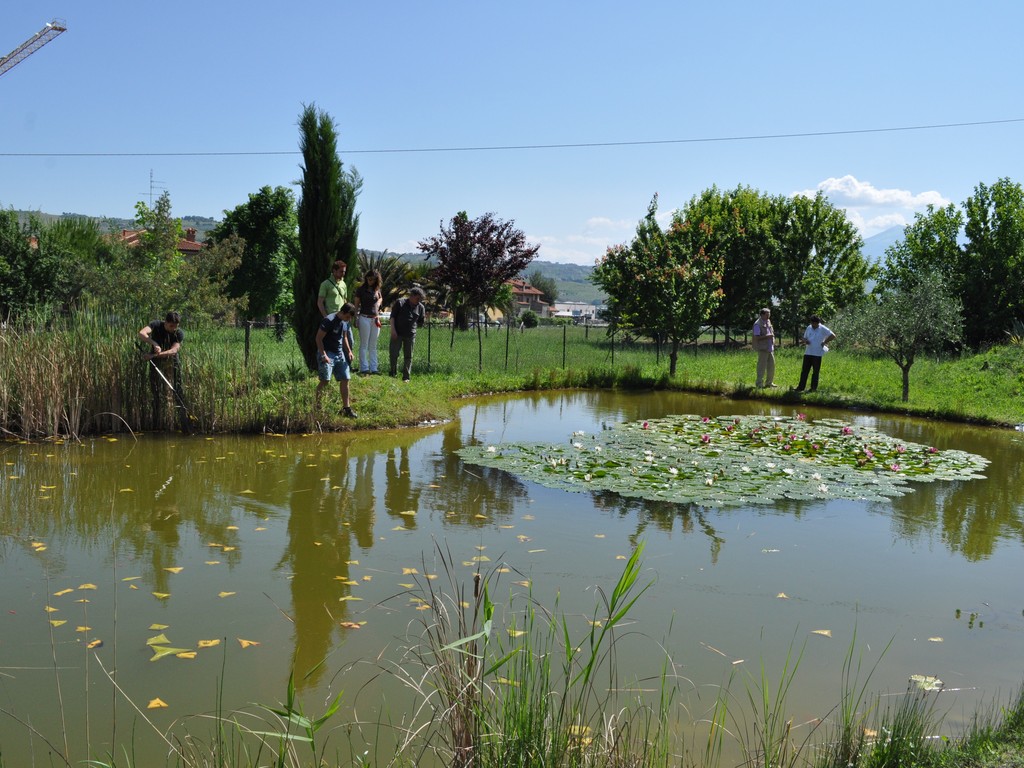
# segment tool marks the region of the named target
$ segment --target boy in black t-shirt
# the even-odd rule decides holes
[[[358,417],[350,406],[349,381],[351,377],[351,365],[353,354],[351,323],[355,310],[352,304],[346,303],[335,313],[329,314],[321,321],[315,339],[316,343],[319,381],[315,394],[315,405],[319,410],[322,394],[332,377],[338,381],[343,405],[342,415],[351,418]]]

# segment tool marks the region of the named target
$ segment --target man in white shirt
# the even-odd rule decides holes
[[[808,374],[812,371],[810,392],[815,392],[818,386],[822,357],[828,350],[828,343],[836,339],[834,333],[827,327],[822,324],[819,316],[813,314],[810,319],[810,324],[805,330],[801,343],[806,347],[804,356],[799,384],[795,391],[800,392],[804,390],[807,383]]]

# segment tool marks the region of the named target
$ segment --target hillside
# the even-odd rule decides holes
[[[20,223],[26,223],[30,217],[34,217],[46,225],[62,219],[91,219],[98,222],[104,231],[115,232],[124,229],[131,229],[135,226],[132,219],[113,217],[104,217],[68,212],[60,214],[53,214],[36,211],[14,210]],[[197,240],[203,241],[208,233],[220,222],[214,218],[195,215],[181,217],[182,229],[195,228],[197,231]]]

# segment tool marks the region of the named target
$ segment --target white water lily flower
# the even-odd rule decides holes
[[[818,489],[819,492],[823,493],[827,493],[829,489],[827,485],[823,484],[819,484]]]
[[[817,472],[816,472],[812,474],[812,479],[816,481],[818,481],[822,479],[821,474]]]
[[[712,486],[714,482],[714,480],[713,476],[708,475],[705,480],[705,484],[708,486]]]
[[[600,445],[596,445],[594,448],[594,451],[597,452],[601,452],[603,449]]]
[[[651,462],[655,461],[653,455],[648,454],[644,456],[644,460],[647,462]]]
[[[590,482],[592,479],[592,474],[588,473],[584,475],[584,477],[585,481]]]
[[[492,453],[496,452],[496,447],[494,446],[488,446],[487,448],[487,452]]]
[[[782,470],[785,474],[789,475],[793,475],[794,473],[794,469],[790,468],[785,468]]]
[[[770,462],[766,464],[766,467],[769,469],[774,469],[776,465],[775,463]]]
[[[741,471],[745,473],[749,473],[752,471],[750,467],[745,465],[741,467]]]
[[[585,431],[581,430],[579,431],[575,431],[571,434],[575,437],[576,436],[582,436],[586,434]]]
[[[678,470],[676,468],[672,467],[668,469],[669,473],[673,475],[677,475],[678,474]]]
[[[573,447],[577,449],[581,449],[583,448],[583,444],[579,442],[573,442]]]

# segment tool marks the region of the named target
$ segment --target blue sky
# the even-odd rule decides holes
[[[632,142],[817,133],[1022,119],[1024,2],[997,2],[700,2],[367,2],[363,0],[264,2],[6,0],[0,30],[2,56],[56,17],[66,20],[68,31],[0,78],[0,207],[130,217],[136,200],[148,199],[150,172],[169,191],[176,215],[220,216],[264,185],[291,185],[300,175],[296,121],[304,103],[313,103],[335,117],[343,162],[356,167],[366,181],[358,203],[361,247],[409,252],[459,210],[514,219],[546,260],[590,264],[611,244],[629,241],[654,192],[666,214],[714,183],[725,189],[742,183],[776,195],[823,189],[868,236],[909,220],[928,203],[963,202],[977,184],[1006,176],[1024,183],[1024,122],[912,131],[621,146],[475,151],[379,152],[389,150]]]

